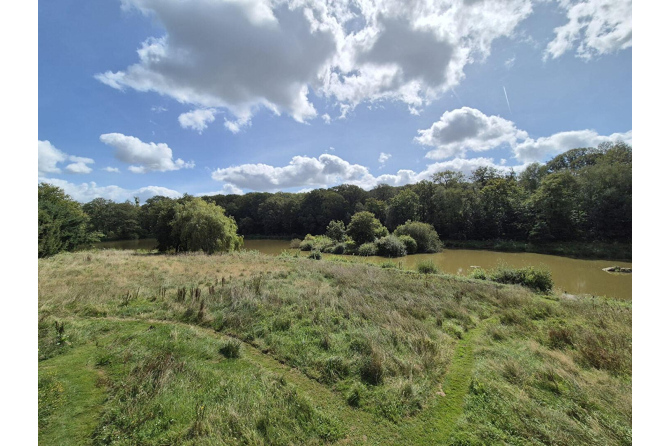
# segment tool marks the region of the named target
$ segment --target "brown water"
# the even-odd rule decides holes
[[[462,250],[446,249],[439,253],[431,254],[418,254],[392,260],[407,269],[414,269],[420,260],[432,260],[441,271],[452,274],[468,275],[472,270],[471,266],[477,266],[487,269],[493,268],[502,263],[512,267],[534,266],[547,268],[551,273],[557,290],[573,294],[588,294],[612,297],[628,300],[632,299],[632,274],[613,274],[602,271],[605,267],[617,265],[623,267],[632,267],[632,263],[606,260],[586,260],[532,253],[513,253],[478,250]],[[243,249],[256,250],[264,254],[278,255],[287,250],[294,253],[299,251],[290,249],[290,242],[281,240],[245,240]],[[110,242],[103,242],[95,245],[100,248],[131,249],[154,249],[156,241],[152,239]],[[338,256],[365,262],[380,263],[390,259],[379,257]],[[323,254],[327,257],[335,255]]]

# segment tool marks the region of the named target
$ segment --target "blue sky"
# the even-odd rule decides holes
[[[434,2],[353,1],[334,4],[318,1],[245,1],[72,0],[39,2],[38,179],[58,185],[82,203],[100,196],[122,202],[135,196],[228,193],[256,191],[299,191],[351,182],[367,189],[381,183],[401,185],[429,178],[431,174],[444,169],[469,171],[481,165],[520,169],[532,161],[544,162],[564,150],[617,139],[632,143],[632,34],[630,1],[598,0],[567,1],[497,0]]]

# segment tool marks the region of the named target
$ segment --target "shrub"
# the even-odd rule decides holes
[[[524,286],[540,292],[546,293],[552,290],[553,284],[550,272],[546,270],[537,269],[531,266],[517,269],[500,266],[489,275],[488,279],[499,283],[510,284],[516,284]]]
[[[396,228],[394,235],[399,236],[406,235],[411,237],[416,241],[417,247],[417,252],[435,253],[442,250],[442,244],[436,231],[433,226],[427,223],[407,221],[408,222]]]
[[[314,248],[314,242],[313,238],[309,239],[308,240],[307,237],[299,244],[299,249],[302,251],[312,251]]]
[[[366,243],[373,242],[376,238],[380,238],[388,235],[388,231],[376,217],[372,213],[363,211],[365,212],[359,212],[353,215],[349,224],[346,230],[347,235],[356,242],[356,244],[361,245]]]
[[[346,230],[345,226],[343,222],[338,220],[332,220],[328,225],[326,231],[326,236],[337,242],[342,242],[346,235]]]
[[[407,254],[414,254],[417,252],[418,246],[416,241],[411,236],[407,235],[402,235],[397,238],[403,243],[407,252]]]
[[[426,261],[420,261],[417,265],[417,270],[419,273],[426,274],[435,274],[439,273],[439,270],[432,260],[428,260]]]
[[[324,252],[341,255],[345,253],[346,249],[346,244],[342,242],[338,243],[331,247],[325,249]]]
[[[297,238],[296,239],[292,239],[290,243],[290,248],[293,249],[298,249],[300,248],[301,240]]]
[[[364,356],[360,369],[360,377],[363,382],[373,385],[380,385],[383,381],[383,366],[381,356],[374,350],[369,355]]]
[[[480,268],[476,268],[470,273],[469,277],[474,279],[483,280],[487,280],[486,272],[484,269]]]
[[[373,256],[377,254],[377,248],[375,244],[376,243],[363,243],[358,249],[358,254],[361,256]]]
[[[241,342],[235,339],[231,339],[226,341],[225,341],[219,351],[223,356],[230,359],[239,358],[240,356]]]
[[[377,249],[377,254],[381,256],[396,257],[401,257],[407,255],[407,252],[404,244],[400,241],[398,237],[391,235],[375,240],[375,245]]]
[[[335,243],[333,240],[326,236],[321,235],[317,236],[313,236],[308,234],[300,245],[301,251],[312,251],[317,250],[322,252],[333,246]]]
[[[310,259],[317,260],[321,260],[322,256],[321,252],[317,250],[313,250],[315,251],[311,251],[308,257]]]

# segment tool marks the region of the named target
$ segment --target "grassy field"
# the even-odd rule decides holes
[[[596,298],[564,300],[550,294],[540,295],[522,287],[445,275],[435,275],[355,263],[244,253],[225,255],[162,255],[124,251],[89,251],[39,259],[39,435],[41,444],[191,445],[252,444],[487,445],[491,444],[616,445],[631,444],[631,405],[632,303]]]

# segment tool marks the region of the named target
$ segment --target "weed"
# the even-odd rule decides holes
[[[440,273],[438,268],[432,260],[424,260],[417,263],[417,271],[422,274],[436,274]]]

